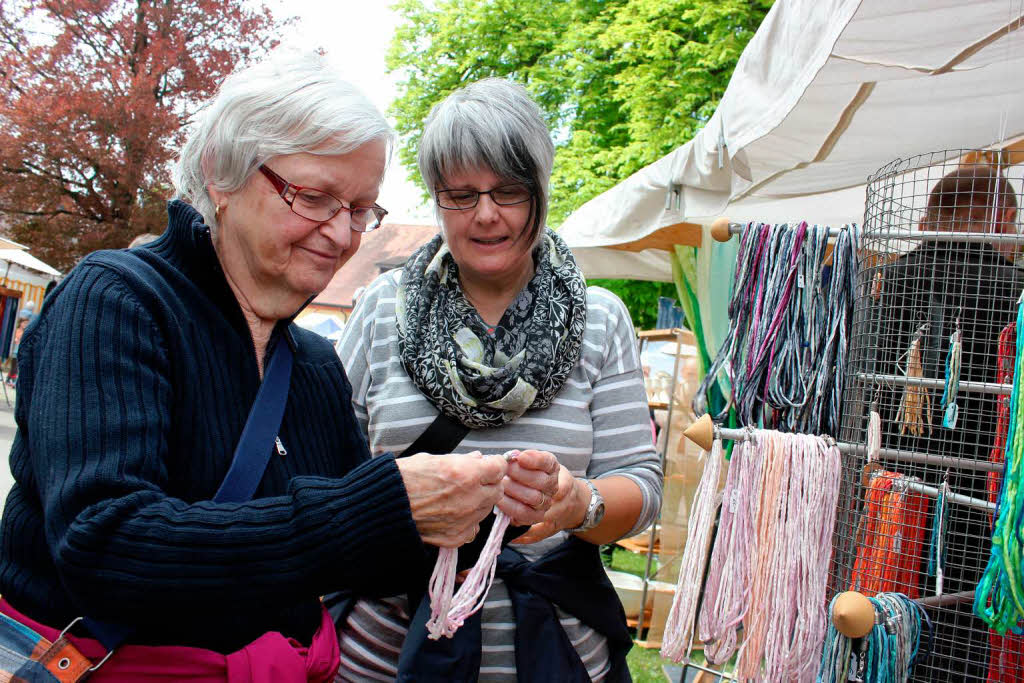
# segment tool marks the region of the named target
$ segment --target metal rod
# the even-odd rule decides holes
[[[685,666],[695,668],[702,671],[716,675],[719,680],[726,680],[728,681],[735,680],[732,675],[719,670],[715,670],[705,666],[696,663],[692,662],[687,662]],[[684,669],[684,681],[685,679],[685,667]]]
[[[879,459],[901,462],[912,462],[922,464],[929,464],[944,467],[989,472],[1004,472],[1004,465],[1000,463],[994,463],[990,461],[977,461],[965,458],[953,456],[945,456],[889,449],[881,449],[879,453]],[[867,449],[863,446],[855,446],[851,444],[840,444],[840,451],[847,454],[862,453]],[[844,450],[843,445],[853,448]]]
[[[889,239],[913,241],[926,241],[999,244],[1006,243],[1016,243],[1024,241],[1024,233],[1017,234],[941,231],[917,231],[875,230],[865,233],[862,228],[858,228],[859,236],[863,239]],[[746,223],[729,222],[729,234],[740,234],[746,227]],[[839,234],[842,228],[828,227],[828,236],[833,237]]]
[[[862,372],[857,374],[857,379],[870,383],[889,383],[904,386],[922,386],[927,388],[940,389],[945,389],[945,380],[933,378],[913,377],[908,377],[900,375],[866,373]],[[1012,384],[969,381],[959,381],[958,390],[972,393],[1008,396],[1012,394]]]
[[[879,451],[879,459],[903,462],[910,462],[962,469],[991,472],[1001,472],[1005,469],[1003,463],[995,463],[988,461],[977,461],[959,457],[937,455],[884,448]],[[748,434],[747,430],[721,427],[715,426],[715,433],[718,438],[736,441],[745,439]],[[835,442],[841,453],[848,455],[866,455],[866,445],[843,442]]]
[[[947,500],[969,507],[989,511],[994,511],[997,507],[995,503],[953,492],[949,492],[945,495]],[[913,481],[908,480],[903,483],[910,489],[926,495],[932,498],[937,498],[939,494],[939,489],[928,485]]]
[[[928,607],[938,607],[953,604],[957,604],[974,600],[975,590],[961,592],[915,599],[918,604]]]

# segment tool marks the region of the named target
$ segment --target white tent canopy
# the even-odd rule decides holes
[[[50,266],[22,249],[10,248],[12,249],[0,248],[0,261],[5,261],[9,263],[16,264],[30,270],[50,276],[56,277],[60,276],[60,272]],[[44,278],[44,283],[52,279],[52,277]]]
[[[771,222],[802,219],[821,224],[862,223],[865,179],[891,160],[947,149],[983,148],[1024,134],[1024,41],[1019,0],[778,0],[744,51],[716,113],[694,139],[582,206],[559,229],[588,276],[672,281],[668,253],[642,247],[652,242],[700,244],[700,227],[725,214],[733,221],[757,220]]]

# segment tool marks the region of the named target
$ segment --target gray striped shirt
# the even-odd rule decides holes
[[[487,454],[498,454],[513,448],[549,450],[573,475],[594,478],[613,475],[628,477],[638,485],[643,495],[643,509],[629,536],[652,523],[660,503],[662,476],[657,455],[653,447],[649,414],[632,324],[624,305],[615,295],[600,287],[587,288],[587,323],[580,361],[549,408],[530,411],[503,428],[471,431],[455,451],[462,454],[477,450]],[[361,297],[337,347],[353,387],[353,409],[368,439],[372,455],[401,451],[408,447],[436,417],[438,411],[416,388],[400,362],[395,314],[395,295],[400,269],[380,275]],[[338,632],[341,643],[341,680],[394,680],[399,653],[409,622],[407,599],[402,596],[380,600],[361,600]],[[515,681],[514,639],[515,625],[507,591],[502,581],[496,579],[483,608],[481,681]],[[594,680],[602,680],[609,664],[606,639],[570,615],[558,609],[559,619]],[[532,559],[560,544],[567,535],[563,531],[536,544],[516,548]]]

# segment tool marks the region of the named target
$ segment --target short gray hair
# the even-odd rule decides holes
[[[233,192],[242,187],[261,164],[273,157],[304,152],[323,155],[346,154],[371,141],[382,140],[391,146],[395,134],[380,112],[358,89],[329,67],[320,55],[278,51],[264,61],[237,71],[227,78],[192,130],[174,169],[173,179],[178,195],[196,208],[213,231],[217,230],[216,207],[206,188],[211,185],[224,192]]]
[[[432,197],[444,185],[446,174],[487,167],[498,176],[527,184],[533,190],[534,206],[527,236],[532,241],[536,240],[545,224],[548,210],[549,186],[554,156],[554,147],[540,108],[521,85],[499,78],[486,78],[455,91],[433,108],[425,124],[418,152],[418,162],[421,175]]]

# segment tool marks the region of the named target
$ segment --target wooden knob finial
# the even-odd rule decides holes
[[[730,226],[730,222],[728,218],[724,217],[719,217],[712,222],[710,230],[711,235],[717,242],[726,242],[731,239]]]
[[[856,591],[848,591],[839,595],[834,602],[832,612],[832,620],[837,630],[845,636],[852,639],[865,637],[875,625],[875,609],[871,602],[862,594]]]
[[[684,430],[684,436],[697,445],[705,451],[710,451],[712,447],[714,439],[714,424],[709,414],[706,414],[693,423]]]

